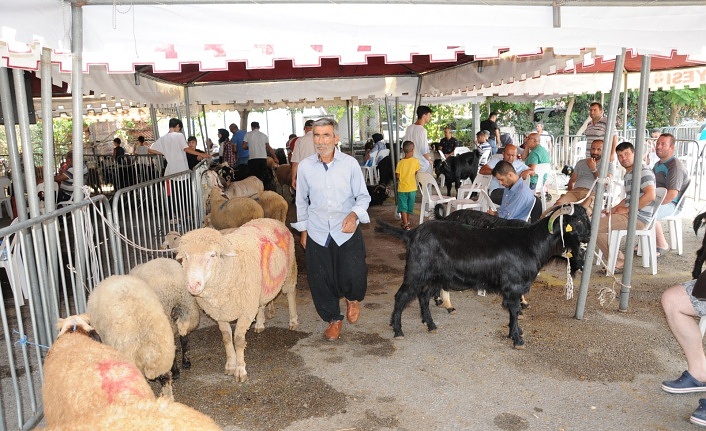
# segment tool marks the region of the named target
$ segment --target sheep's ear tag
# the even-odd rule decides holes
[[[573,230],[572,226],[569,224],[567,224],[565,230],[565,232],[572,232]]]
[[[572,253],[569,251],[566,252],[566,257],[570,259],[571,258],[573,257]]]

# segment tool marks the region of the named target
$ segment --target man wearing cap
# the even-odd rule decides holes
[[[304,129],[305,134],[294,142],[294,148],[290,162],[292,166],[292,187],[296,190],[296,179],[299,162],[305,158],[316,153],[315,147],[314,146],[313,133],[312,133],[314,121],[310,119],[305,122]]]
[[[441,139],[439,143],[440,148],[443,154],[448,157],[453,155],[455,148],[459,146],[458,142],[455,137],[452,136],[451,128],[447,126],[444,129],[444,138]]]
[[[415,144],[414,149],[414,157],[418,159],[420,163],[420,168],[419,172],[426,172],[432,175],[433,169],[433,160],[431,157],[428,142],[427,131],[423,126],[431,120],[432,111],[428,106],[420,105],[417,109],[417,120],[411,125],[407,127],[403,141],[411,141]]]
[[[259,178],[265,185],[268,181],[264,176],[267,168],[267,158],[269,154],[275,161],[277,158],[269,143],[269,139],[265,133],[259,131],[260,127],[259,122],[251,122],[251,131],[246,134],[243,141],[243,148],[249,151],[248,167],[251,173]]]

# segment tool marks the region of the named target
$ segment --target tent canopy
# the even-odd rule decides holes
[[[381,4],[355,1],[321,2],[238,2],[165,0],[159,4],[143,1],[122,2],[89,0],[82,1],[84,92],[127,104],[183,105],[187,90],[190,103],[247,107],[300,106],[388,96],[413,100],[418,91],[428,103],[481,100],[489,96],[538,98],[609,89],[611,84],[600,75],[610,69],[612,60],[624,46],[633,53],[657,56],[654,69],[706,64],[706,5],[696,1],[597,1],[579,0],[552,7],[553,1],[389,1]],[[57,93],[68,94],[72,57],[70,46],[72,14],[71,3],[58,0],[0,0],[0,65],[37,71],[42,48],[50,48],[54,66],[53,79]],[[694,85],[681,80],[662,85]]]

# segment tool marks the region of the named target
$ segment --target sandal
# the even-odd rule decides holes
[[[403,229],[407,231],[412,229],[411,228],[410,223],[406,223],[408,224],[403,225]]]
[[[657,257],[661,257],[665,255],[669,250],[669,248],[661,248],[657,247],[656,250],[656,255]]]

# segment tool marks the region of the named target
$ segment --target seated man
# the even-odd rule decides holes
[[[492,155],[492,146],[488,143],[489,131],[481,130],[476,135],[476,148],[482,153],[487,150],[491,150]]]
[[[59,187],[57,199],[57,203],[70,200],[72,198],[75,172],[73,164],[73,153],[70,149],[66,155],[66,165],[65,169],[59,171],[59,172],[54,178],[55,182],[59,183]],[[85,179],[88,173],[88,168],[84,163],[82,171],[82,175],[84,179],[84,185],[85,183]]]
[[[703,342],[698,321],[694,318],[706,316],[706,302],[699,292],[706,283],[706,271],[698,279],[676,285],[665,290],[661,298],[661,303],[664,310],[668,326],[684,353],[687,364],[687,370],[683,372],[681,376],[674,380],[662,382],[661,388],[668,393],[678,394],[702,392],[706,392],[706,356],[704,352]],[[699,402],[699,406],[692,414],[690,420],[697,425],[706,426],[706,399],[701,398]]]
[[[533,132],[526,138],[522,158],[527,166],[534,171],[537,164],[546,163],[550,163],[551,161],[548,151],[540,145],[539,133]],[[530,181],[530,189],[535,190],[538,180],[537,174],[533,174]],[[544,177],[543,181],[547,179]]]
[[[444,129],[444,138],[441,139],[439,143],[440,149],[445,156],[448,157],[453,156],[454,150],[459,144],[455,137],[452,136],[452,132],[450,127],[446,126]]]
[[[502,202],[496,211],[488,210],[489,214],[496,215],[501,218],[510,219],[527,220],[529,214],[532,209],[535,202],[535,198],[533,193],[522,179],[517,174],[511,163],[501,159],[492,170],[493,175],[503,187],[508,189],[503,195]]]
[[[675,157],[675,137],[670,134],[661,134],[658,138],[655,145],[655,150],[656,154],[659,159],[653,168],[656,182],[656,187],[663,187],[667,189],[667,193],[662,204],[657,211],[657,221],[674,213],[678,201],[681,195],[685,192],[689,182],[689,175],[682,162]],[[656,245],[658,257],[669,250],[669,245],[664,235],[662,226],[659,222],[655,224]]]
[[[585,198],[589,192],[599,174],[598,168],[598,164],[601,159],[603,148],[603,140],[594,140],[591,145],[590,151],[591,157],[577,161],[567,185],[567,193],[560,196],[555,205],[560,205],[566,203],[577,202]],[[595,198],[595,191],[581,204],[591,215]],[[612,177],[614,170],[613,164],[609,162],[608,171],[608,176]]]
[[[629,142],[622,142],[616,147],[616,151],[619,163],[625,168],[626,172],[624,177],[626,196],[622,201],[608,211],[604,209],[604,215],[600,221],[597,240],[597,245],[607,261],[609,240],[608,234],[609,228],[613,230],[622,230],[627,229],[630,204],[636,204],[631,195],[631,191],[635,169],[633,144]],[[648,221],[652,214],[652,203],[656,196],[655,177],[653,172],[640,162],[637,166],[640,184],[640,195],[636,203],[638,209],[636,229],[643,229]],[[624,261],[624,255],[619,250],[614,273],[617,274],[622,273]]]
[[[516,174],[520,175],[524,179],[535,173],[525,165],[522,161],[517,159],[518,148],[512,144],[507,144],[502,154],[502,159],[499,159],[494,156],[484,165],[480,169],[479,174],[486,175],[492,175],[492,171],[499,162],[503,160],[511,164],[515,170]],[[489,186],[488,193],[491,199],[495,204],[499,205],[502,203],[502,199],[505,189],[493,175]]]

